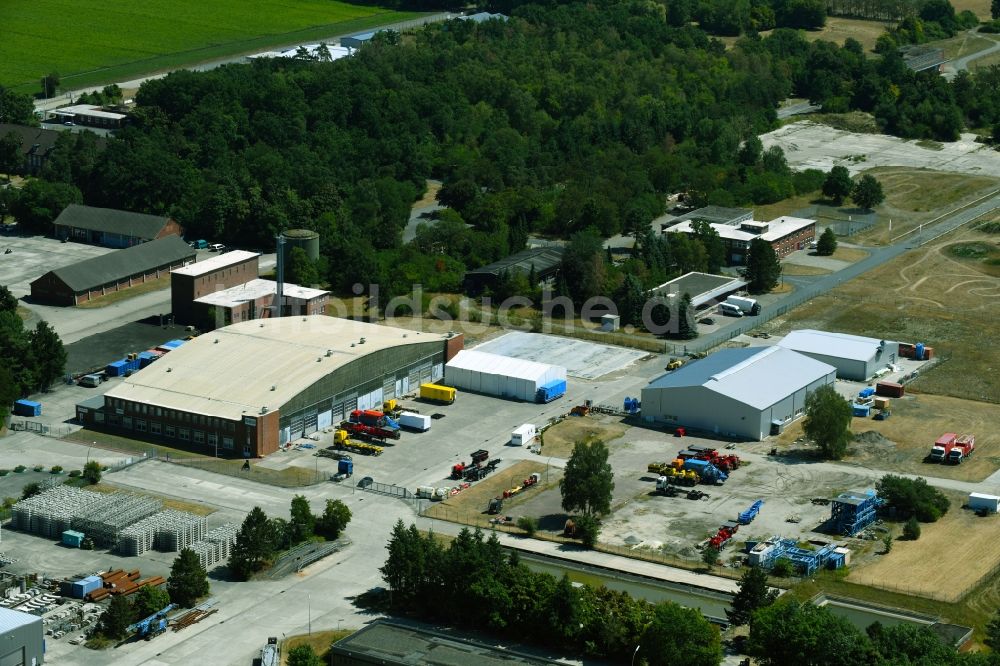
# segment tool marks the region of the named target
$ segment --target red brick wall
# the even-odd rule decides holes
[[[780,259],[793,252],[807,247],[809,243],[815,239],[815,223],[772,242],[772,246]]]
[[[176,235],[180,237],[183,237],[185,229],[176,221],[172,219],[168,219],[167,223],[156,237],[156,239],[163,238],[170,235]]]
[[[464,349],[464,334],[459,333],[445,341],[445,363],[449,362],[458,352]]]

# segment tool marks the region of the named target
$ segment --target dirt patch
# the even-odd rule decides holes
[[[535,461],[523,460],[508,468],[495,473],[443,501],[431,505],[423,515],[430,517],[470,525],[488,526],[491,518],[486,512],[490,499],[503,495],[504,491],[521,485],[522,481],[533,473],[539,473],[542,478],[541,483],[505,501],[503,511],[504,515],[511,515],[513,510],[524,502],[556,484],[562,475],[562,470],[550,468],[544,463]],[[520,515],[515,511],[512,515]]]
[[[951,257],[946,248],[955,243],[981,242],[996,243],[992,236],[970,229],[957,231],[921,248],[909,252],[799,307],[773,322],[773,333],[783,333],[796,328],[814,328],[910,342],[923,342],[935,348],[939,362],[910,385],[919,391],[994,403],[1000,403],[1000,347],[990,343],[983,335],[1000,316],[1000,278],[984,272],[982,263]]]
[[[803,34],[808,41],[824,40],[834,42],[842,46],[847,37],[859,41],[867,52],[873,50],[877,39],[885,31],[887,24],[881,22],[837,17],[828,17],[824,29],[817,31],[807,31]]]
[[[609,417],[589,416],[583,417],[569,417],[544,431],[541,453],[542,457],[555,457],[569,459],[576,442],[594,439],[599,439],[607,443],[623,436],[628,428],[618,420]]]
[[[964,495],[951,493],[952,507],[944,517],[935,523],[921,525],[921,538],[916,541],[896,540],[890,553],[879,557],[872,563],[852,570],[847,581],[953,603],[958,601],[1000,566],[1000,550],[995,547],[997,524],[997,516],[977,517],[974,512],[960,508],[966,499]]]
[[[1000,421],[1000,405],[977,402],[936,395],[920,394],[893,400],[891,404],[892,417],[884,421],[877,421],[872,418],[854,418],[850,427],[856,438],[849,446],[846,462],[893,472],[899,472],[968,481],[981,481],[1000,468],[1000,437],[994,425]],[[976,435],[976,451],[973,457],[960,465],[946,465],[924,462],[934,442],[943,432],[971,433]],[[796,421],[778,438],[784,447],[791,446],[802,436],[802,421]]]
[[[956,14],[966,10],[972,11],[982,20],[989,20],[990,16],[991,0],[954,0],[952,3],[955,9]]]
[[[442,186],[441,181],[426,180],[426,191],[422,198],[413,203],[412,208],[416,208],[425,207],[437,203],[436,197]]]

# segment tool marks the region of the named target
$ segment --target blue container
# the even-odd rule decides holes
[[[108,364],[105,369],[106,374],[110,377],[124,376],[126,370],[127,360],[120,360]]]
[[[539,387],[536,392],[536,402],[541,403],[548,403],[564,395],[565,394],[567,385],[566,380],[558,379],[549,382]]]
[[[20,416],[40,416],[42,413],[42,407],[41,403],[23,399],[15,401],[14,405],[13,414]]]
[[[159,356],[151,352],[147,351],[146,352],[142,352],[138,355],[139,363],[139,367],[143,368],[147,366],[156,360]]]
[[[183,345],[185,341],[181,339],[175,339],[164,343],[159,346],[166,347],[171,349],[175,349]]]
[[[871,409],[869,405],[865,405],[853,404],[853,416],[860,417],[869,417]]]
[[[83,533],[71,530],[67,530],[62,533],[61,540],[64,545],[78,548],[80,547],[85,536]]]
[[[102,586],[102,579],[98,576],[90,576],[73,582],[71,586],[71,595],[75,598],[82,599],[88,594],[98,589]]]
[[[875,394],[875,387],[866,387],[859,392],[859,397],[863,398],[871,396]]]
[[[338,473],[345,474],[349,476],[353,474],[353,462],[349,460],[339,460],[338,463]]]
[[[925,347],[924,343],[917,343],[915,347],[915,354],[914,356],[915,360],[924,360],[924,353]]]

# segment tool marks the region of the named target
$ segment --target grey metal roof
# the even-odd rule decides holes
[[[98,410],[103,408],[105,404],[104,396],[103,394],[99,394],[87,398],[75,404],[79,407]]]
[[[83,291],[135,275],[151,269],[185,260],[194,260],[197,252],[175,234],[166,237],[82,261],[50,272],[76,292]]]
[[[710,205],[689,212],[676,218],[673,222],[674,224],[689,220],[702,220],[714,223],[725,224],[736,224],[739,222],[752,219],[753,213],[753,209],[733,208]]]
[[[504,271],[518,270],[527,274],[533,265],[537,275],[542,276],[555,269],[561,264],[564,248],[560,246],[546,246],[523,250],[498,261],[466,273],[467,274],[485,274],[498,275]]]
[[[69,204],[52,223],[56,226],[65,226],[103,232],[115,233],[130,237],[154,240],[167,223],[169,218],[164,217],[112,209],[93,207],[75,204]]]
[[[877,339],[861,336],[808,329],[793,330],[777,343],[781,347],[804,353],[808,353],[867,362],[876,356],[880,347],[884,342]]]
[[[11,630],[38,623],[40,630],[42,621],[41,617],[31,614],[19,611],[4,608],[0,608],[0,636]]]
[[[767,408],[793,393],[823,377],[835,372],[834,367],[798,353],[779,347],[753,347],[721,350],[703,359],[691,362],[672,372],[662,376],[651,382],[646,388],[666,388],[703,387],[737,401],[759,409]]]
[[[692,297],[692,305],[696,308],[722,295],[727,295],[744,287],[748,284],[745,280],[727,276],[721,276],[698,272],[690,272],[661,285],[651,290],[661,295],[668,295],[672,293],[682,294],[687,293]]]

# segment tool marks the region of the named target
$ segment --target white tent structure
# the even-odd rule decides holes
[[[566,380],[566,368],[474,350],[462,350],[445,365],[445,383],[458,389],[502,397],[534,402],[538,388],[553,380]]]

